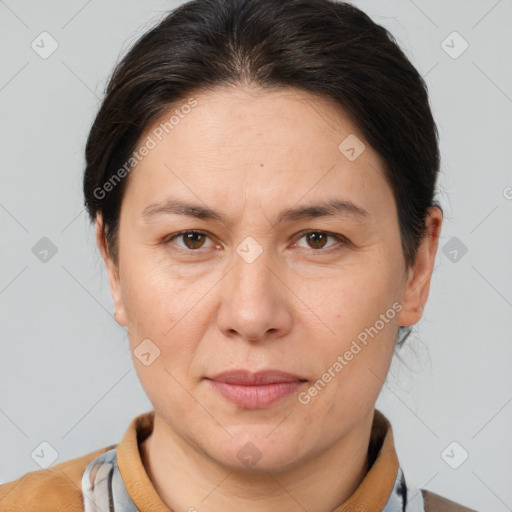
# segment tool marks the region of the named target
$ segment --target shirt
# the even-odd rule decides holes
[[[53,512],[57,511],[74,512],[172,512],[160,498],[149,478],[142,461],[139,446],[153,431],[154,410],[134,417],[119,444],[106,447],[83,456],[63,462],[47,469],[30,472],[11,482],[0,486],[0,512]],[[371,466],[365,477],[352,495],[332,512],[456,512],[476,512],[428,491],[417,488],[407,481],[397,459],[390,422],[382,413],[375,408],[368,453]]]

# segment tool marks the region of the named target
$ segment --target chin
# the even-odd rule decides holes
[[[273,473],[274,474],[289,471],[301,465],[301,460],[297,458],[297,454],[292,450],[288,453],[274,453],[265,455],[261,450],[258,454],[249,443],[236,453],[233,453],[229,459],[217,461],[228,469],[240,473],[245,473],[253,475]],[[223,458],[225,459],[225,452]]]
[[[269,434],[275,426],[271,428],[261,426],[257,432],[245,425],[243,429],[243,435],[234,434],[232,439],[226,440],[226,442],[213,445],[208,448],[209,456],[217,462],[232,471],[252,473],[263,473],[270,472],[274,473],[289,470],[303,463],[302,456],[297,447],[302,445],[299,440],[294,441],[294,436],[283,430],[280,436],[275,436],[273,440],[274,433]]]

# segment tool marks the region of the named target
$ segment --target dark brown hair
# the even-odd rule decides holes
[[[83,183],[85,203],[92,221],[101,212],[104,222],[104,231],[111,256],[117,261],[117,233],[121,203],[127,179],[123,179],[106,190],[104,185],[128,162],[142,135],[149,125],[176,105],[195,93],[221,86],[253,85],[264,89],[294,87],[332,100],[347,112],[366,140],[383,158],[386,178],[392,188],[397,207],[403,254],[407,268],[414,263],[419,243],[425,234],[425,219],[428,207],[435,205],[434,196],[440,162],[437,130],[429,104],[426,84],[389,32],[351,4],[326,0],[192,0],[176,8],[137,41],[115,68],[106,90],[106,95],[89,134],[85,151],[86,165]]]

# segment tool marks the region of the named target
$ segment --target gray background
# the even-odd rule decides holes
[[[1,155],[0,220],[1,224],[0,307],[1,316],[0,393],[0,483],[40,468],[31,455],[45,440],[58,452],[55,464],[119,442],[132,417],[152,408],[135,375],[125,330],[115,323],[105,273],[82,203],[81,184],[84,143],[112,67],[133,41],[179,2],[130,0],[37,2],[0,0],[0,133]],[[512,350],[512,174],[511,170],[512,100],[512,2],[508,0],[455,1],[369,0],[354,3],[391,31],[428,82],[433,110],[441,136],[442,166],[438,196],[446,212],[429,300],[423,317],[399,359],[395,360],[377,405],[392,421],[399,459],[410,481],[480,510],[499,512],[512,509],[512,439],[512,391],[510,369]],[[60,45],[53,54],[44,60],[30,45],[46,30]],[[48,237],[57,249],[56,255],[39,253],[41,237]],[[452,56],[463,48],[461,39],[446,37],[456,30],[470,46],[457,59]],[[460,463],[466,450],[470,457],[456,469],[449,467]]]

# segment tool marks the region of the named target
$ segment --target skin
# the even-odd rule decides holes
[[[111,258],[103,236],[101,214],[97,223],[97,240],[107,269],[117,322],[127,327],[132,352],[148,337],[161,353],[148,367],[133,357],[139,379],[155,410],[154,431],[140,447],[147,472],[162,500],[173,510],[226,511],[332,511],[352,494],[368,471],[367,451],[375,404],[392,358],[398,327],[412,325],[419,320],[428,295],[443,213],[434,206],[428,212],[426,233],[413,266],[407,270],[402,254],[397,212],[391,189],[384,177],[382,159],[369,145],[355,161],[349,161],[337,147],[350,133],[365,141],[345,112],[328,100],[291,88],[263,91],[241,87],[209,90],[193,96],[199,103],[131,172],[121,207],[117,263]],[[299,402],[297,392],[266,409],[250,410],[237,407],[213,389],[205,378],[229,369],[280,369],[309,380],[299,391],[307,390],[349,347],[358,334],[378,320],[397,301],[403,308],[307,405]],[[314,204],[333,198],[350,200],[370,213],[364,218],[348,215],[306,218],[277,223],[278,213],[287,208]],[[144,218],[142,212],[150,205],[172,197],[217,210],[227,222],[163,213]],[[250,264],[235,251],[248,235],[258,243],[263,252]],[[262,457],[253,466],[244,465],[236,454],[249,442],[256,446]],[[346,237],[345,244],[333,237],[323,238],[300,234],[302,230],[321,231]],[[171,237],[179,232],[192,229],[206,232],[187,244],[186,237]],[[160,123],[159,119],[144,136]]]

